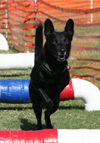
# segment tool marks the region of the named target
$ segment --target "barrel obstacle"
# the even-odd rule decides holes
[[[8,51],[9,50],[9,46],[7,41],[5,37],[4,38],[3,34],[0,33],[0,50],[3,50]]]
[[[89,129],[91,130],[87,129],[43,129],[45,130],[33,131],[0,131],[0,143],[27,143],[25,142],[30,143],[100,143],[100,129]]]
[[[15,69],[24,69],[33,68],[34,64],[34,53],[19,53],[15,54],[0,54],[0,70]]]
[[[28,52],[30,51],[25,51],[24,53],[10,54],[0,54],[0,70],[4,70],[15,69],[26,69],[31,68],[32,69],[34,65],[34,55],[36,54],[32,53]],[[76,58],[72,57],[70,57],[71,60],[72,58],[72,60]]]
[[[100,110],[100,92],[98,88],[95,85],[88,81],[81,79],[75,78],[71,78],[73,79],[70,79],[69,85],[65,87],[63,91],[60,94],[60,101],[63,101],[71,99],[73,100],[76,99],[82,99],[85,103],[85,110],[89,111],[93,111]],[[5,103],[14,103],[12,104],[18,103],[16,104],[23,103],[29,103],[31,102],[29,94],[29,86],[30,80],[28,79],[8,79],[6,80],[0,80],[0,102]]]

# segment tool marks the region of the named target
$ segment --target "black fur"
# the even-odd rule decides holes
[[[36,30],[35,50],[35,64],[30,75],[31,79],[29,87],[29,91],[31,100],[32,101],[33,109],[36,115],[37,121],[37,127],[38,129],[42,129],[41,117],[42,113],[42,108],[46,108],[47,109],[45,112],[45,119],[47,128],[53,128],[53,127],[50,120],[50,115],[54,113],[58,108],[60,100],[60,93],[69,83],[70,77],[69,72],[67,68],[68,65],[67,60],[70,54],[71,47],[71,43],[74,32],[74,23],[72,19],[69,19],[66,24],[65,29],[63,32],[55,32],[54,29],[53,25],[51,20],[47,19],[44,24],[44,33],[46,38],[46,42],[43,49],[43,32],[42,34],[43,27],[40,23]]]

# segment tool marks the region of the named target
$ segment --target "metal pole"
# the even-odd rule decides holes
[[[8,36],[7,30],[8,26],[8,19],[7,21],[8,16],[7,5],[7,0],[5,0],[6,4],[6,9],[5,13],[6,23],[6,33],[5,31],[6,35],[6,40]]]
[[[93,0],[90,0],[90,9],[93,9]],[[91,14],[91,22],[93,22],[93,14]]]
[[[37,27],[37,0],[35,0],[35,23]]]

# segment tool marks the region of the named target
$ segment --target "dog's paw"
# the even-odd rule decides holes
[[[47,125],[47,129],[53,129],[53,126],[51,125]]]
[[[38,125],[37,123],[37,128],[38,130],[42,130],[43,129],[42,125]]]
[[[52,100],[51,99],[47,102],[44,100],[43,99],[40,103],[40,105],[42,108],[51,109],[52,109],[54,105]]]

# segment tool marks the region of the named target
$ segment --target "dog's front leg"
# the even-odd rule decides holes
[[[38,87],[36,86],[31,82],[31,84],[32,86],[42,99],[41,103],[40,101],[40,106],[44,108],[50,109],[53,108],[53,102],[52,101],[47,94],[46,94],[44,90],[40,88],[36,88]]]
[[[53,127],[51,123],[50,116],[52,113],[53,115],[54,111],[55,113],[58,108],[60,100],[60,95],[56,96],[56,97],[53,101],[54,105],[52,109],[48,110],[45,111],[45,117],[46,125],[48,129],[52,129]]]
[[[45,90],[43,90],[40,88],[38,89],[43,100],[40,102],[40,106],[48,109],[54,108],[52,107],[54,106],[52,101],[44,91]]]
[[[33,86],[31,82],[30,81],[29,87],[29,91],[30,97],[32,104],[33,109],[35,113],[37,120],[37,129],[39,130],[43,128],[42,125],[41,120],[42,112],[42,108],[40,106],[40,101],[38,99],[38,94],[35,89],[34,87],[33,89]]]

